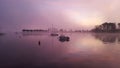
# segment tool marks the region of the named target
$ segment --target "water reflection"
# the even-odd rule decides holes
[[[110,43],[120,43],[120,35],[119,34],[111,33],[99,33],[95,34],[91,34],[97,39],[98,39],[104,43],[107,43],[105,44]]]
[[[119,61],[120,53],[120,46],[116,43],[120,42],[120,38],[119,34],[102,34],[84,33],[80,33],[66,34],[68,33],[64,34],[70,37],[70,40],[66,43],[60,43],[64,41],[62,39],[62,41],[57,37],[52,37],[48,34],[26,34],[17,34],[17,36],[13,34],[11,35],[8,34],[0,38],[0,54],[1,56],[0,61],[0,68],[3,68],[1,65],[10,67],[8,65],[18,66],[15,68],[22,66],[24,66],[21,68],[36,68],[34,67],[38,66],[38,68],[77,68],[120,68],[120,64],[119,66],[120,60]],[[102,42],[109,43],[108,45],[115,43],[114,46],[108,46]],[[19,38],[20,35],[23,38]],[[11,68],[13,68],[12,66]]]

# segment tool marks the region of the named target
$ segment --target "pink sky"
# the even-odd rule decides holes
[[[0,7],[2,11],[0,11],[1,15],[1,20],[0,18],[1,24],[0,22],[1,26],[0,26],[2,29],[9,30],[15,30],[16,27],[16,30],[19,30],[23,28],[30,28],[34,29],[38,28],[50,28],[52,24],[57,28],[70,29],[90,29],[94,27],[96,25],[98,25],[102,23],[107,21],[108,22],[120,22],[120,12],[119,14],[120,8],[119,6],[120,0],[19,0],[0,0]]]

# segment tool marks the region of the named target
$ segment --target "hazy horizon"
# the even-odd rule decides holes
[[[0,15],[0,31],[20,31],[20,30],[25,28],[28,29],[42,29],[40,28],[46,29],[51,27],[53,23],[53,25],[54,27],[59,29],[63,28],[64,29],[90,29],[94,27],[96,25],[98,25],[105,22],[115,22],[119,23],[120,21],[119,19],[120,15],[119,11],[120,9],[119,0],[33,0],[0,0],[0,10],[1,8]]]

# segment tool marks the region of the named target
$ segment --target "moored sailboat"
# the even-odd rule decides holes
[[[58,36],[60,34],[57,33],[57,29],[55,27],[54,29],[52,24],[51,34],[50,32],[51,37],[52,36]]]

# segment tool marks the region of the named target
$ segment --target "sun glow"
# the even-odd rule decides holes
[[[68,15],[66,15],[69,21],[78,25],[80,25],[84,26],[89,27],[100,24],[101,22],[102,24],[102,20],[100,15],[93,13],[95,14],[87,13],[83,13],[85,12],[81,13],[77,11],[67,11],[66,14]]]

